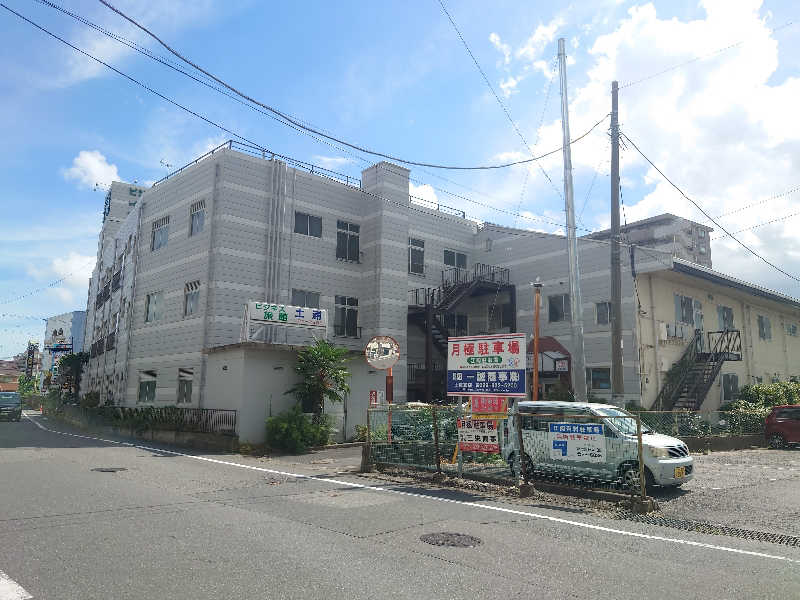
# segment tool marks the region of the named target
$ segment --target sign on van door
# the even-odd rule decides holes
[[[593,423],[554,423],[549,423],[548,442],[550,453],[550,458],[557,461],[606,462],[606,450],[604,425]]]

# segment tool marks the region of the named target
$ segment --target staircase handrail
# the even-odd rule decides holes
[[[701,349],[702,339],[702,332],[697,328],[693,337],[687,346],[680,358],[669,370],[666,376],[666,380],[663,385],[657,396],[655,404],[659,406],[659,410],[670,410],[675,402],[677,394],[680,390],[688,374],[691,370],[696,361],[697,356]]]
[[[703,371],[703,377],[695,381],[691,389],[687,390],[687,397],[694,398],[695,402],[694,410],[699,410],[705,400],[710,389],[720,372],[723,364],[730,354],[734,352],[741,352],[741,339],[739,330],[726,329],[722,331],[708,333],[709,347],[711,344],[712,334],[720,334],[708,355],[707,361],[711,363],[712,367],[710,372]]]

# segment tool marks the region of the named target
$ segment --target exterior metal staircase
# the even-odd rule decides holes
[[[695,335],[680,358],[667,373],[667,378],[658,395],[655,404],[661,410],[699,410],[703,403],[724,362],[742,360],[740,330],[727,330],[707,333],[709,352],[702,352],[702,334],[700,330],[695,330]]]

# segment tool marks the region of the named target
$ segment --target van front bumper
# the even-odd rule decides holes
[[[693,459],[690,457],[683,457],[679,458],[661,459],[652,463],[645,463],[653,475],[655,482],[659,485],[665,486],[680,485],[692,479],[694,475],[694,470]],[[676,475],[680,475],[682,469],[683,475],[682,477]]]

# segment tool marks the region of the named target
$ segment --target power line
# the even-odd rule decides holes
[[[24,16],[0,2],[0,6],[36,28],[80,53],[104,66],[153,94],[200,119],[237,138],[254,145],[258,145],[250,140],[203,116],[187,107],[182,105],[107,63],[74,45]]]
[[[741,207],[728,211],[717,216],[717,219],[741,212],[749,208],[763,204],[769,201],[777,199],[791,194],[800,190],[800,184],[789,189],[769,197]]]
[[[7,313],[0,313],[0,318],[15,319],[38,320],[46,320],[46,318],[38,316],[26,315]]]
[[[278,156],[282,156],[219,124],[188,108],[119,70],[70,43],[9,8],[4,4],[0,3],[1,6],[50,36],[121,75],[130,81],[183,110],[240,140],[244,140],[254,148]],[[515,216],[514,212],[497,208],[488,204],[479,202],[458,194],[440,189],[440,190],[454,197],[494,210]],[[604,115],[601,120],[597,121],[588,131],[570,143],[575,143],[588,135],[606,119],[609,115]],[[563,224],[543,218],[537,218],[520,215],[521,218],[553,224],[557,226],[563,226]],[[530,162],[534,159],[530,159],[508,164],[516,164]],[[591,230],[584,228],[577,228],[590,232]],[[559,152],[560,149],[550,153]]]
[[[508,109],[495,90],[483,69],[467,43],[457,25],[445,6],[443,0],[438,0],[442,10],[447,17],[453,28],[492,94],[520,139],[531,155],[534,156],[534,152]],[[560,194],[559,190],[545,170],[539,165],[540,170],[556,191]],[[537,130],[537,137],[533,147],[535,148],[539,140],[540,126]],[[550,83],[548,86],[548,98],[549,96]],[[549,81],[552,82],[552,76]]]
[[[790,214],[779,217],[744,228],[737,230],[732,233],[737,234],[743,232],[748,231],[778,222],[784,221],[790,218],[800,215],[800,212],[796,212]],[[727,238],[731,234],[725,234],[727,235],[718,236],[711,239],[711,241],[715,241]]]
[[[694,205],[708,220],[714,224],[751,254],[771,267],[795,281],[800,282],[800,278],[786,271],[768,260],[737,238],[716,220],[694,200],[690,197],[664,174],[639,148],[625,133],[620,132],[620,135],[624,137],[643,158],[674,188],[686,199]]]
[[[155,40],[169,52],[187,64],[191,66],[242,98],[267,110],[296,126],[358,151],[405,164],[447,170],[484,170],[501,169],[513,166],[537,161],[562,151],[563,147],[532,158],[495,165],[461,166],[440,164],[409,160],[372,150],[364,147],[327,134],[320,130],[306,125],[283,112],[259,101],[240,91],[201,67],[172,48],[154,33],[127,15],[104,0],[98,0],[105,6],[144,32]],[[570,144],[577,142],[590,132],[571,141]]]
[[[56,286],[64,281],[76,273],[76,271],[73,271],[54,281],[44,286],[15,297],[10,298],[0,301],[0,305],[10,304],[19,301],[35,294]],[[89,264],[88,260],[84,264],[85,265]],[[93,257],[91,261],[95,260]]]
[[[683,67],[715,56],[742,45],[753,39],[749,38],[733,43],[703,55],[696,57],[666,68],[641,78],[624,84],[619,86],[620,90],[630,87]],[[789,27],[795,24],[792,20],[780,26],[770,30],[770,34]]]

